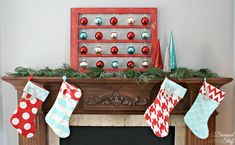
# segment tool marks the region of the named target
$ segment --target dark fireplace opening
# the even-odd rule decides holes
[[[71,135],[68,138],[60,139],[60,145],[174,145],[175,143],[175,127],[170,127],[170,131],[168,136],[164,138],[160,138],[154,135],[153,131],[148,127],[103,127],[83,126],[70,126]]]

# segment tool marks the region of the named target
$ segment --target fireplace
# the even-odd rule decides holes
[[[168,136],[164,138],[159,138],[154,135],[149,127],[119,127],[109,126],[103,127],[81,126],[72,126],[74,127],[70,127],[71,133],[69,137],[64,139],[60,139],[60,145],[159,145],[157,144],[165,145],[175,145],[174,140],[174,127],[170,127],[170,132]]]
[[[149,131],[148,133],[150,134],[149,137],[153,138],[159,141],[159,140],[160,139],[155,136],[150,128],[147,124],[143,117],[143,115],[91,115],[83,114],[77,115],[73,114],[71,118],[70,123],[70,129],[72,130],[71,133],[73,133],[73,128],[77,128],[79,130],[80,127],[96,127],[100,128],[105,127],[118,127],[122,129],[127,127],[128,128],[143,128]],[[163,140],[172,139],[171,141],[174,141],[175,145],[186,145],[185,139],[186,131],[186,127],[183,121],[183,115],[171,115],[170,118],[169,122],[171,127],[170,134],[168,138],[163,138]],[[51,145],[61,145],[60,142],[60,138],[56,136],[54,132],[53,132],[49,127],[47,131],[48,135],[48,144]],[[77,135],[78,140],[79,139],[81,135]],[[170,145],[172,144],[168,144],[166,145]]]
[[[146,127],[146,123],[142,115],[155,98],[158,91],[163,80],[157,80],[146,83],[138,83],[134,80],[128,79],[82,79],[70,78],[66,80],[75,86],[78,85],[83,91],[83,97],[74,111],[69,125],[77,127],[86,126],[96,126],[100,127],[105,126],[134,127]],[[208,124],[209,131],[210,133],[208,138],[204,140],[197,138],[185,125],[183,119],[184,114],[188,111],[196,98],[199,90],[203,82],[203,79],[192,78],[192,79],[172,80],[187,88],[187,93],[171,113],[169,124],[175,127],[175,145],[215,145],[215,139],[214,135],[216,123],[216,118],[217,112],[214,112],[210,118]],[[60,77],[35,77],[33,81],[44,86],[50,93],[47,99],[44,103],[41,110],[38,113],[36,117],[37,132],[33,138],[29,139],[19,136],[19,145],[59,145],[59,138],[55,136],[45,122],[45,115],[51,108],[55,100],[62,81]],[[22,77],[20,78],[6,76],[1,78],[12,84],[17,89],[18,101],[21,97],[23,88],[27,82],[27,78]],[[207,79],[207,82],[217,87],[220,87],[233,80],[230,78],[214,78],[212,79]]]

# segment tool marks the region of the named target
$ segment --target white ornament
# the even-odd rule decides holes
[[[95,52],[100,54],[100,52],[101,54],[103,50],[102,50],[101,46],[97,46],[94,50]]]
[[[111,36],[112,39],[117,39],[118,35],[117,32],[112,32],[110,36]]]
[[[88,66],[88,62],[87,61],[83,61],[80,63],[80,67],[85,68]]]
[[[134,17],[131,17],[131,16],[127,19],[127,23],[130,25],[134,25],[135,21]]]
[[[145,59],[142,63],[143,68],[144,67],[148,67],[149,66],[149,62]]]

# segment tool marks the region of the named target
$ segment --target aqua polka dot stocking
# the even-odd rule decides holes
[[[22,135],[27,138],[29,138],[33,137],[36,131],[35,122],[35,116],[42,104],[45,100],[49,93],[49,92],[39,85],[34,83],[30,81],[28,81],[23,91],[24,91],[22,97],[19,102],[19,104],[16,109],[12,116],[10,118],[10,122],[15,129]]]

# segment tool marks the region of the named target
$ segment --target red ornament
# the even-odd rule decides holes
[[[86,46],[82,46],[80,49],[80,53],[82,54],[86,54],[88,52],[88,48]]]
[[[82,17],[80,20],[80,24],[83,25],[87,25],[88,23],[88,19],[86,17]]]
[[[96,64],[97,67],[102,68],[104,67],[104,62],[101,60],[99,60]]]
[[[141,50],[143,54],[148,54],[150,50],[148,46],[143,46]]]
[[[128,61],[127,63],[127,67],[130,68],[134,68],[135,64],[133,61]]]
[[[149,21],[150,20],[146,17],[144,17],[141,19],[141,23],[144,25],[148,25]]]
[[[118,23],[118,19],[116,17],[112,17],[110,20],[110,24],[112,25],[116,25]]]
[[[98,31],[100,32],[96,32],[95,37],[97,40],[101,40],[103,37],[103,36],[102,32]]]
[[[113,54],[117,54],[118,52],[118,47],[114,46],[112,46],[110,50],[111,53]]]
[[[135,37],[135,36],[134,32],[131,31],[127,33],[127,37],[129,40],[133,40]]]

